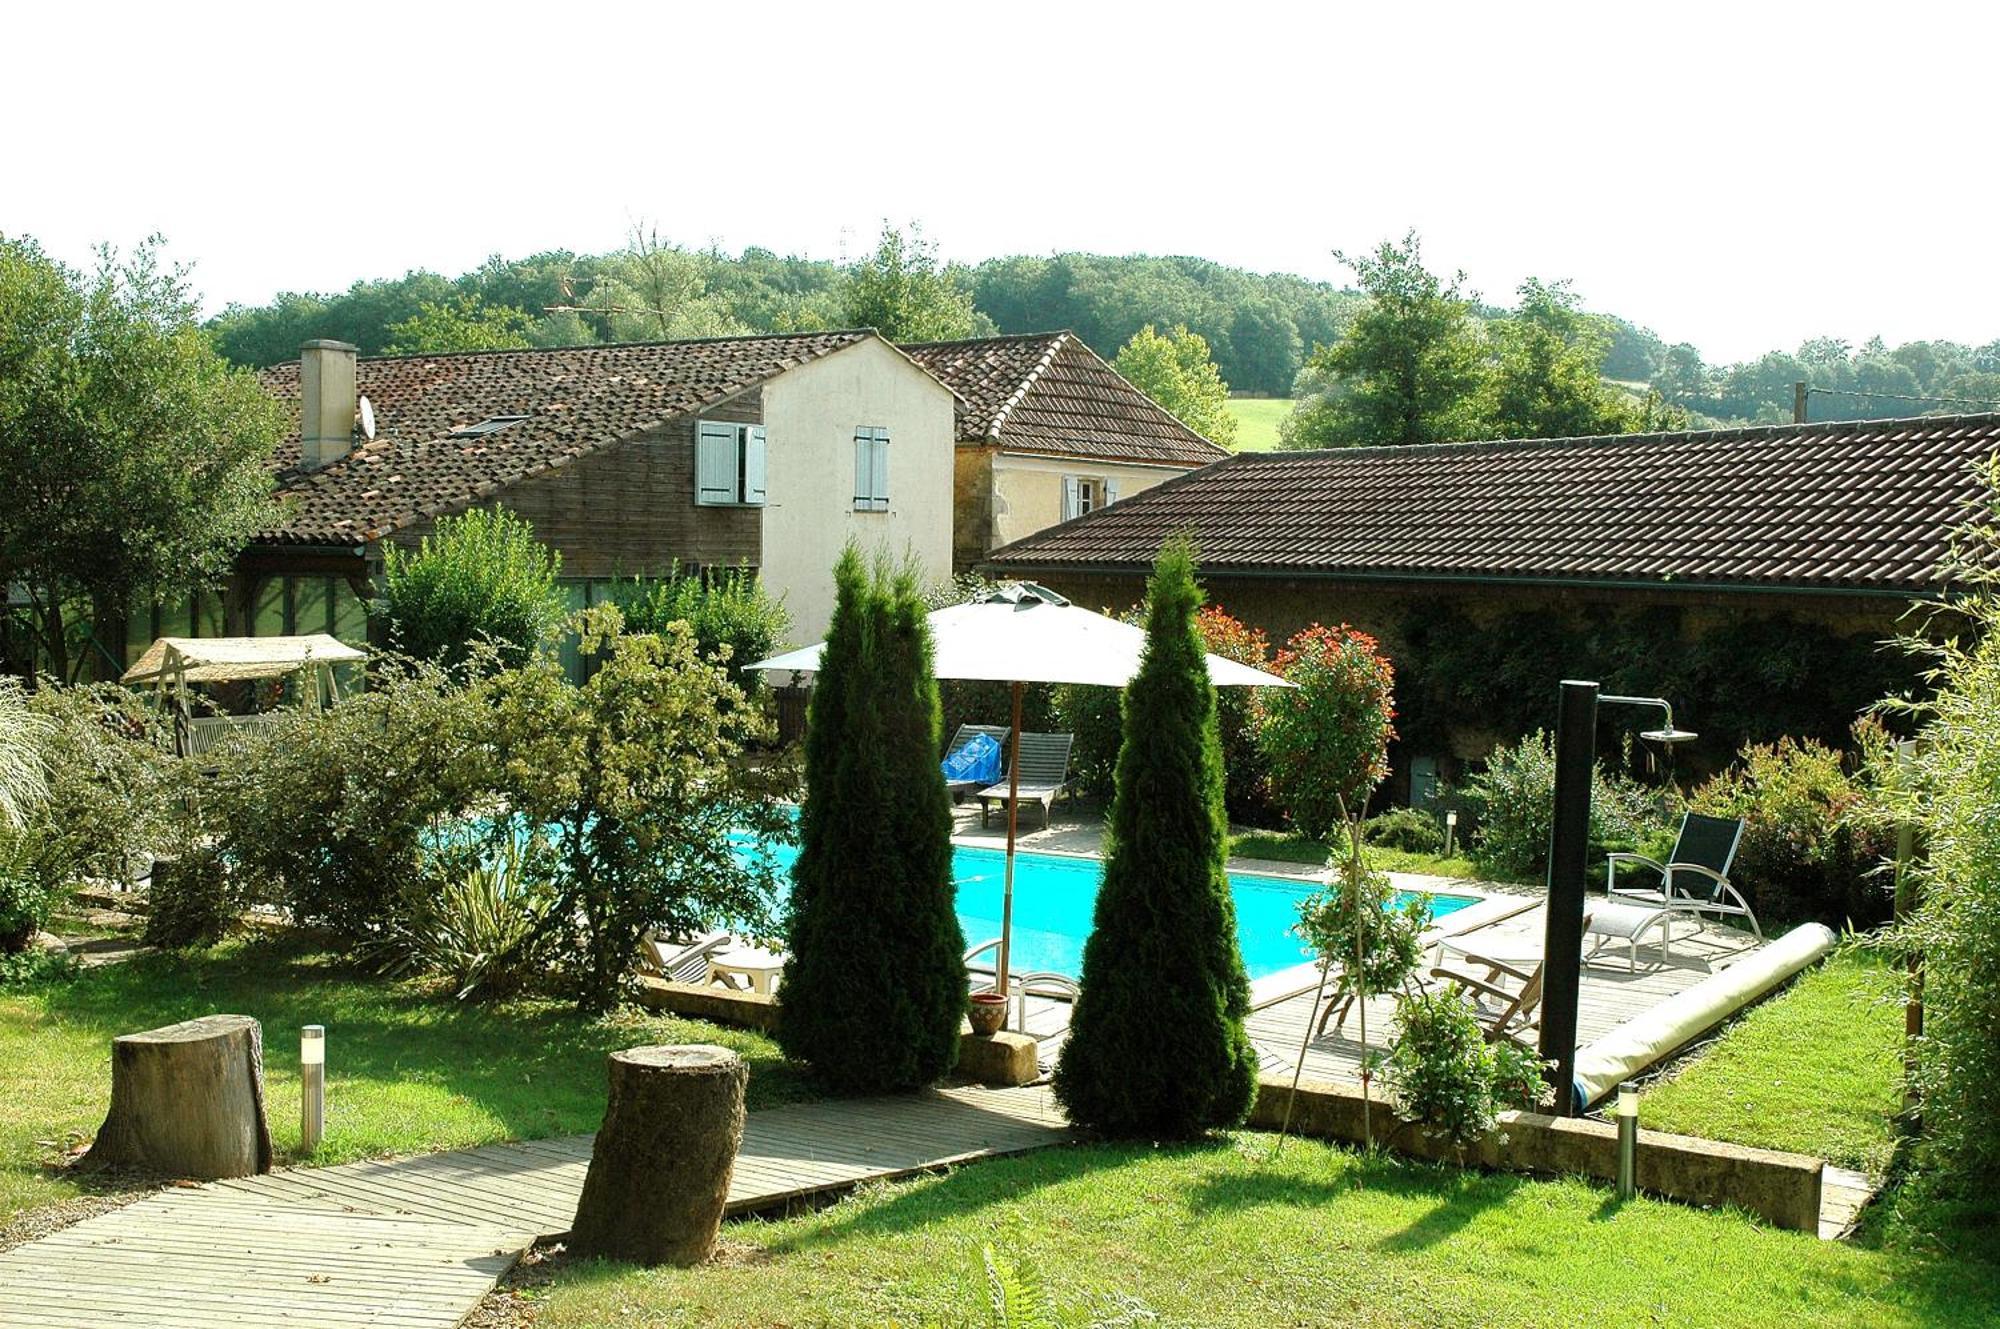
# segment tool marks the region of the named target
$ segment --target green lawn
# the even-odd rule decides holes
[[[1894,1138],[1892,1117],[1901,1107],[1901,1054],[1903,1021],[1900,974],[1879,952],[1859,948],[1841,951],[1779,997],[1753,1008],[1714,1044],[1644,1093],[1640,1106],[1643,1126],[1819,1156],[1839,1165],[1880,1175],[1887,1166]]]
[[[249,1014],[263,1022],[269,1117],[277,1150],[288,1157],[298,1142],[297,1029],[308,1022],[328,1026],[327,1128],[316,1163],[589,1131],[601,1120],[605,1089],[604,1055],[620,1047],[663,1042],[715,1041],[742,1051],[750,1065],[752,1106],[807,1096],[799,1074],[783,1065],[774,1043],[758,1035],[634,1011],[603,1019],[585,1019],[558,1002],[523,1001],[494,1006],[454,1002],[412,983],[389,982],[345,968],[331,958],[267,943],[231,945],[203,957],[146,956],[87,972],[71,983],[0,995],[0,1217],[76,1194],[76,1183],[43,1169],[49,1151],[38,1143],[96,1131],[108,1106],[111,1037],[216,1011]]]
[[[731,1224],[725,1261],[692,1271],[646,1271],[589,1262],[560,1267],[542,1293],[538,1329],[608,1325],[988,1325],[982,1247],[1033,1267],[1067,1324],[1147,1324],[1203,1326],[1410,1325],[1990,1326],[2000,1314],[2000,1267],[1965,1252],[1934,1260],[1894,1246],[1863,1247],[1769,1229],[1731,1214],[1643,1200],[1619,1207],[1599,1186],[1464,1172],[1294,1140],[1273,1161],[1271,1136],[1245,1133],[1209,1146],[1096,1145],[971,1165],[948,1176],[871,1189],[830,1209],[781,1222]],[[1143,1319],[1119,1298],[1135,1299],[1159,1318]]]
[[[1327,863],[1328,851],[1323,844],[1294,833],[1262,830],[1245,830],[1230,836],[1229,852],[1232,856],[1262,859],[1318,867]],[[1472,880],[1497,880],[1496,874],[1461,855],[1425,854],[1370,846],[1366,851],[1369,861],[1379,870],[1433,875]]]
[[[1291,399],[1231,397],[1227,407],[1238,423],[1235,447],[1237,451],[1267,451],[1277,447],[1279,423],[1290,413],[1294,403]]]

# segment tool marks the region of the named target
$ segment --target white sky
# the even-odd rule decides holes
[[[456,7],[328,2],[311,5],[32,5],[7,14],[0,119],[0,232],[31,235],[76,263],[97,243],[164,233],[212,308],[426,267],[455,275],[491,253],[613,249],[640,218],[676,241],[836,256],[866,247],[884,218],[920,221],[951,259],[1067,250],[1193,254],[1251,268],[1346,280],[1330,250],[1363,248],[1417,226],[1434,267],[1464,267],[1475,290],[1503,303],[1523,277],[1572,278],[1585,299],[1726,362],[1821,334],[1988,341],[2000,335],[1994,58],[2000,6],[1923,4],[1261,5],[922,4],[888,5],[493,3]]]

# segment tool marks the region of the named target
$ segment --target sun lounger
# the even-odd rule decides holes
[[[1036,803],[1044,808],[1043,826],[1048,824],[1053,802],[1067,790],[1069,761],[1073,742],[1072,733],[1024,733],[1020,735],[1019,758],[1019,797],[1022,804]],[[1004,778],[977,792],[981,803],[982,827],[988,824],[991,811],[996,803],[1004,809],[1010,796],[1010,781]]]
[[[708,956],[735,944],[735,938],[727,930],[719,930],[670,938],[649,930],[642,939],[639,958],[641,971],[674,982],[701,984],[708,979]]]

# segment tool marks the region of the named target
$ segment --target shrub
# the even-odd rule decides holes
[[[955,911],[950,806],[938,760],[940,722],[928,624],[913,576],[864,571],[858,551],[850,544],[835,570],[837,601],[811,709],[806,746],[806,791],[789,918],[790,962],[780,997],[785,1011],[778,1035],[788,1055],[807,1063],[827,1085],[850,1092],[913,1089],[940,1080],[956,1063],[966,996],[965,944]]]
[[[1917,866],[1920,905],[1894,936],[1923,962],[1925,1015],[1924,1035],[1915,1042],[1915,1083],[1922,1097],[1919,1163],[1940,1191],[1971,1202],[1980,1222],[1990,1222],[1992,1197],[2000,1184],[2000,958],[2000,602],[1990,590],[1966,608],[1980,631],[1973,645],[1945,647],[1937,668],[1939,691],[1926,710],[1913,767],[1905,779],[1882,784],[1897,814],[1916,825],[1928,845],[1928,856]]]
[[[1398,1115],[1464,1148],[1494,1128],[1499,1110],[1506,1105],[1534,1105],[1544,1088],[1540,1063],[1532,1053],[1507,1039],[1489,1045],[1469,1004],[1456,984],[1448,983],[1439,988],[1406,992],[1397,1002],[1400,1033],[1384,1067],[1384,1080],[1396,1099]]]
[[[1467,794],[1477,807],[1479,826],[1474,843],[1475,858],[1495,870],[1519,876],[1534,876],[1546,872],[1549,837],[1552,826],[1556,759],[1552,736],[1539,729],[1513,746],[1497,746],[1487,759],[1486,769],[1470,779]],[[1594,768],[1590,829],[1590,851],[1598,858],[1611,851],[1631,851],[1669,816],[1667,796],[1650,791],[1625,777],[1608,773],[1601,766]]]
[[[22,686],[10,679],[0,679],[0,834],[20,830],[48,796],[49,774],[45,751],[53,730],[52,722],[31,710]]]
[[[284,905],[298,924],[327,928],[345,942],[363,940],[394,915],[410,884],[424,878],[423,844],[441,827],[462,816],[482,797],[488,776],[481,701],[460,688],[437,666],[382,659],[374,663],[368,689],[323,712],[296,712],[269,738],[245,746],[213,777],[206,801],[222,853],[244,898]]]
[[[1089,798],[1108,799],[1114,791],[1117,758],[1122,735],[1123,690],[1106,686],[1067,684],[1052,688],[1049,724],[1054,729],[1075,736],[1070,757],[1070,777],[1075,792]]]
[[[657,633],[669,622],[686,622],[702,659],[727,665],[732,678],[749,691],[762,685],[762,675],[743,672],[742,666],[771,656],[784,641],[791,622],[783,604],[771,597],[750,569],[684,573],[677,567],[664,579],[635,579],[616,588],[614,598],[624,615],[626,632]]]
[[[1345,625],[1333,629],[1314,624],[1291,638],[1277,656],[1276,671],[1295,686],[1265,691],[1258,735],[1274,797],[1294,826],[1308,838],[1332,845],[1350,818],[1359,819],[1373,790],[1388,771],[1387,746],[1394,737],[1393,666],[1377,651],[1374,639]]]
[[[480,843],[449,845],[422,878],[412,884],[403,905],[366,949],[385,973],[426,975],[444,979],[460,1000],[470,996],[507,997],[530,985],[542,965],[551,891],[528,871],[530,849],[510,836],[496,851]]]
[[[1440,852],[1443,847],[1443,829],[1435,815],[1416,808],[1398,807],[1371,818],[1365,824],[1364,837],[1370,845],[1412,853],[1431,854]]]
[[[79,878],[103,878],[125,883],[134,876],[135,861],[181,834],[178,823],[188,814],[186,764],[171,755],[171,736],[157,709],[133,692],[113,685],[59,686],[49,683],[28,697],[27,706],[42,724],[42,754],[47,770],[46,793],[20,834],[10,875],[17,904],[31,904],[39,925]],[[5,928],[0,926],[0,950],[6,949]]]
[[[1191,547],[1179,540],[1162,548],[1149,587],[1145,646],[1138,674],[1126,690],[1124,728],[1093,927],[1084,950],[1080,995],[1056,1071],[1055,1092],[1073,1121],[1117,1135],[1175,1139],[1243,1120],[1256,1093],[1259,1060],[1244,1028],[1250,991],[1236,937],[1233,901],[1224,869],[1227,841],[1215,691],[1208,678],[1194,617],[1201,604]]]
[[[228,934],[241,917],[241,904],[235,897],[225,865],[214,845],[198,837],[192,837],[175,853],[155,860],[144,937],[145,944],[166,949],[188,949],[210,946]]]
[[[737,763],[746,743],[762,733],[762,721],[724,668],[701,659],[688,625],[669,621],[658,634],[627,634],[616,606],[601,606],[577,616],[581,654],[592,667],[587,683],[569,683],[559,661],[545,654],[486,678],[469,695],[486,752],[492,753],[491,788],[512,816],[499,830],[527,848],[527,874],[549,883],[548,936],[554,970],[583,1010],[608,1011],[623,993],[641,937],[647,929],[690,930],[725,922],[755,927],[767,916],[770,900],[769,871],[739,864],[730,837],[739,826],[768,825],[774,815],[759,773]]]
[[[1218,729],[1224,772],[1226,809],[1231,821],[1253,825],[1272,825],[1281,820],[1269,788],[1267,766],[1258,739],[1263,689],[1229,687],[1217,690]],[[1198,612],[1196,624],[1206,650],[1211,654],[1269,672],[1273,666],[1268,638],[1262,629],[1249,627],[1219,607],[1206,605]]]
[[[1330,970],[1335,999],[1391,992],[1407,983],[1419,969],[1424,955],[1422,936],[1428,926],[1428,900],[1414,896],[1399,907],[1394,906],[1394,889],[1387,874],[1356,866],[1350,852],[1328,886],[1307,896],[1299,905],[1299,935]]]
[[[0,957],[24,951],[52,914],[60,899],[60,892],[52,888],[32,868],[25,838],[0,832]]]
[[[1736,764],[1697,790],[1690,801],[1694,810],[1719,817],[1742,817],[1746,827],[1731,876],[1765,922],[1816,920],[1838,928],[1848,922],[1863,928],[1887,921],[1893,904],[1888,878],[1872,870],[1893,847],[1885,831],[1866,826],[1862,814],[1870,791],[1848,771],[1841,754],[1811,739],[1786,739],[1771,745],[1749,745],[1738,754]]]
[[[473,509],[458,517],[443,517],[414,553],[384,543],[383,595],[370,606],[395,648],[413,658],[457,671],[471,662],[475,643],[490,642],[498,665],[515,666],[559,632],[567,613],[557,582],[561,556],[536,539],[531,524],[508,511]]]

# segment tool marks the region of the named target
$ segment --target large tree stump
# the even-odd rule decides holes
[[[747,1068],[735,1052],[713,1045],[639,1047],[609,1056],[609,1103],[599,1131],[568,1244],[573,1252],[654,1264],[692,1265],[705,1261],[714,1249],[743,1129]]]
[[[207,1180],[245,1176],[270,1171],[272,1150],[264,1109],[260,1024],[249,1016],[221,1014],[113,1039],[111,1107],[83,1164],[132,1167],[164,1175]]]

